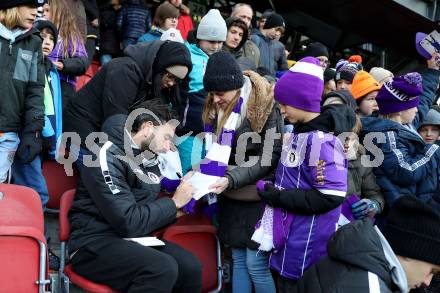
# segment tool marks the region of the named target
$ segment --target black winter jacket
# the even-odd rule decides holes
[[[99,7],[100,15],[99,13],[100,32],[99,41],[100,55],[109,54],[115,57],[121,53],[119,41],[117,33],[116,22],[117,12],[110,3],[109,4],[101,5]]]
[[[29,31],[21,35],[12,43],[0,35],[0,132],[17,132],[25,128],[25,131],[30,132],[42,131],[44,123],[44,105],[43,96],[45,75],[41,47],[42,42],[38,30],[33,28]]]
[[[102,123],[109,117],[116,114],[128,114],[131,109],[145,100],[153,98],[153,65],[157,54],[164,42],[160,41],[130,46],[124,51],[125,57],[118,58],[114,59],[104,66],[68,103],[63,118],[64,122],[64,131],[75,132],[80,135],[82,145],[89,133],[100,131]],[[163,101],[168,103],[170,102],[177,107],[180,99],[178,88],[176,85],[173,91],[166,91],[168,101]],[[182,55],[182,59],[186,58],[188,63],[190,63],[190,54]]]
[[[356,221],[341,228],[332,236],[327,245],[328,255],[316,265],[312,266],[298,282],[294,291],[296,293],[354,293],[367,293],[374,292],[381,293],[402,292],[394,281],[400,282],[400,288],[408,286],[402,283],[406,280],[395,275],[396,270],[394,266],[388,261],[378,233],[373,226],[370,219],[366,219],[362,221]]]
[[[74,202],[69,215],[71,226],[71,232],[68,249],[72,252],[99,239],[104,236],[110,236],[126,238],[147,236],[151,232],[169,224],[175,220],[177,210],[173,201],[167,197],[157,199],[160,188],[160,171],[157,164],[150,167],[137,166],[133,169],[126,160],[121,160],[118,156],[125,156],[124,147],[124,138],[129,139],[123,127],[128,116],[125,115],[114,115],[104,123],[103,130],[109,135],[109,140],[100,150],[99,167],[83,167]],[[133,160],[126,157],[131,162],[135,164]],[[141,178],[145,178],[145,182]]]

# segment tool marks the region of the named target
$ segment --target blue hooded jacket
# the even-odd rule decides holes
[[[62,99],[60,82],[60,78],[57,70],[55,66],[49,61],[50,65],[46,70],[46,85],[50,92],[51,98],[46,100],[53,103],[53,105],[45,105],[45,123],[42,132],[43,136],[50,140],[49,157],[54,160],[57,156],[56,150],[58,150],[57,143],[62,134]],[[53,113],[51,110],[48,109],[53,109]],[[46,95],[46,88],[45,93]]]
[[[440,72],[433,70],[429,70],[422,74],[423,80],[423,94],[419,97],[420,101],[417,114],[411,125],[402,125],[391,120],[372,117],[363,118],[362,123],[363,127],[362,132],[362,136],[375,132],[384,134],[384,142],[373,138],[372,143],[383,153],[383,161],[379,167],[374,170],[378,184],[381,188],[385,196],[387,206],[390,207],[400,196],[407,195],[416,196],[424,201],[435,205],[440,209],[440,202],[433,200],[433,194],[439,191],[439,178],[440,156],[439,144],[427,145],[415,130],[424,118],[434,102],[435,92],[437,88]],[[371,145],[369,147],[367,137],[362,143],[370,153],[376,153]]]
[[[188,74],[187,83],[183,85],[182,96],[185,103],[185,109],[183,115],[182,130],[183,134],[193,130],[193,135],[197,135],[199,133],[204,131],[202,116],[205,100],[207,95],[203,85],[203,79],[209,58],[209,56],[205,53],[195,44],[184,43],[190,51],[192,64],[193,66],[191,72]]]
[[[156,28],[154,28],[150,30],[150,31],[143,35],[138,39],[138,43],[145,42],[151,42],[156,40],[160,40],[161,37],[163,33],[162,31]]]

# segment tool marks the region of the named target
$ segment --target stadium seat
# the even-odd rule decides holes
[[[94,59],[84,75],[80,76],[77,81],[76,90],[77,91],[78,91],[93,78],[93,77],[100,69],[100,65],[99,61],[95,60]]]
[[[43,175],[45,178],[48,189],[49,195],[49,200],[46,206],[47,211],[52,212],[58,212],[60,204],[61,196],[68,190],[76,188],[77,179],[79,175],[77,170],[75,168],[74,171],[73,176],[69,176],[65,173],[64,166],[55,161],[49,160],[45,160],[42,167]]]
[[[61,266],[60,264],[59,283],[61,287],[62,285],[61,292],[68,292],[69,280],[76,285],[81,288],[88,292],[97,293],[118,293],[118,292],[105,285],[92,282],[77,274],[72,269],[71,265],[64,266],[65,262],[65,258],[67,253],[66,247],[66,243],[69,239],[70,233],[70,224],[68,218],[68,213],[72,205],[75,194],[75,188],[67,191],[62,195],[60,203],[59,220],[59,236],[61,244],[60,260]]]
[[[188,225],[179,225],[185,222],[183,220],[181,223],[177,223],[167,228],[164,233],[163,239],[170,241],[179,245],[194,254],[202,264],[202,292],[220,292],[222,285],[222,270],[220,244],[216,235],[216,230],[214,226],[210,225],[196,225],[192,224]],[[191,218],[187,218],[190,222],[198,217]]]
[[[44,293],[50,284],[46,270],[47,266],[47,249],[46,240],[44,236],[44,220],[40,197],[34,190],[26,187],[9,184],[0,184],[0,258],[1,262],[0,275],[1,292],[27,293],[32,292]]]

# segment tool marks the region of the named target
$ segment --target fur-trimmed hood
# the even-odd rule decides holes
[[[247,109],[246,116],[250,122],[252,130],[258,133],[261,132],[271,112],[275,102],[274,98],[274,94],[273,85],[269,83],[266,79],[260,76],[259,74],[252,71],[245,71],[243,74],[249,78],[252,84],[252,89],[249,96],[247,104]]]

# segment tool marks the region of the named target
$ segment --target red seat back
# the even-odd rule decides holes
[[[80,76],[77,80],[76,91],[79,91],[83,86],[87,84],[100,69],[100,64],[97,60],[93,60],[92,64],[89,67],[84,75]]]
[[[26,187],[9,184],[0,184],[0,288],[0,292],[38,292],[39,288],[35,281],[39,280],[40,270],[40,259],[41,251],[39,242],[45,244],[44,231],[44,220],[40,197],[34,190]]]
[[[61,197],[65,191],[76,188],[76,186],[79,174],[75,168],[74,171],[73,176],[68,176],[65,171],[63,165],[55,161],[48,160],[43,162],[43,166],[42,170],[45,178],[48,189],[49,195],[49,200],[46,207],[50,209],[59,209]]]
[[[43,212],[39,195],[32,189],[27,187],[10,184],[0,184],[0,226],[15,226],[32,227],[44,233],[44,223]]]
[[[70,225],[69,221],[68,216],[69,211],[73,203],[74,198],[76,190],[72,189],[67,191],[62,195],[60,203],[59,218],[59,237],[60,241],[66,241],[69,239],[70,231]]]
[[[163,239],[170,241],[179,245],[194,254],[198,258],[202,265],[202,292],[208,292],[216,290],[219,282],[218,273],[218,266],[220,265],[218,262],[218,250],[216,236],[216,229],[211,225],[198,225],[178,226],[174,225],[166,229],[163,236]]]

